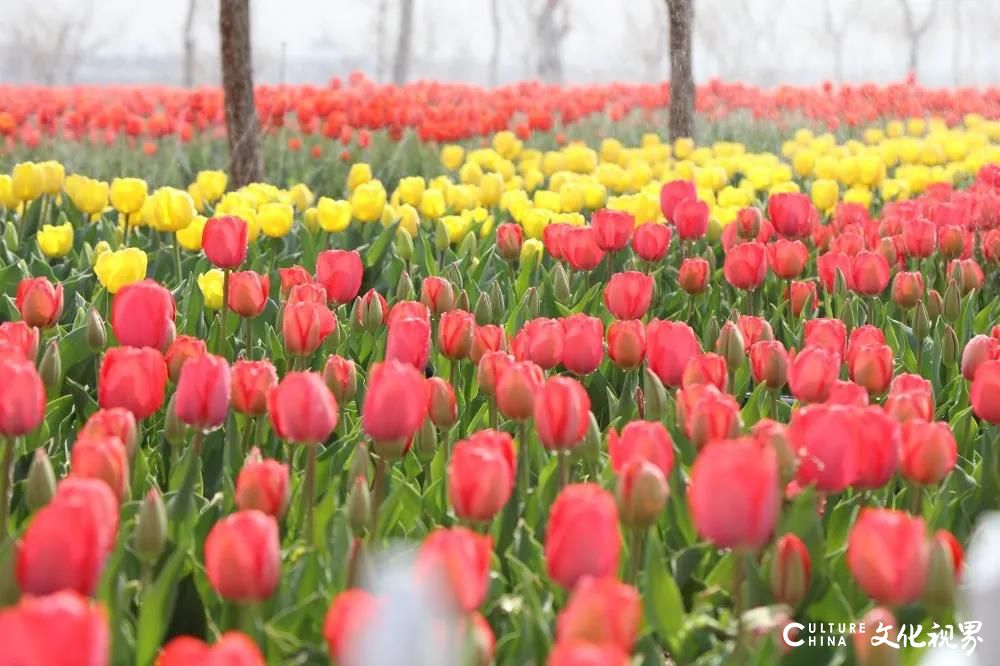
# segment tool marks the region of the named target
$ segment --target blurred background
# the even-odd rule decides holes
[[[572,83],[663,80],[668,77],[666,1],[662,0],[256,0],[250,6],[256,83],[324,83],[357,70],[382,83],[432,79],[494,85],[528,79]],[[929,86],[983,85],[1000,83],[1000,51],[993,42],[1000,29],[1000,0],[694,0],[693,55],[694,77],[698,83],[715,78],[761,85],[899,81],[912,71],[919,82]],[[197,86],[219,84],[218,0],[175,0],[140,3],[130,0],[4,0],[4,30],[0,38],[0,81],[10,83],[69,84],[150,83]]]

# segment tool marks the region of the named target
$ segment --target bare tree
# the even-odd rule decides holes
[[[184,24],[183,41],[183,70],[182,81],[184,86],[189,88],[194,85],[195,52],[194,27],[194,22],[197,6],[197,0],[188,0]]]
[[[664,64],[668,63],[666,40],[669,29],[663,0],[647,0],[648,15],[638,17],[631,11],[634,5],[628,4],[624,9],[624,14],[628,27],[626,34],[627,43],[624,45],[625,49],[638,50],[638,54],[643,64],[644,79],[650,81],[659,81],[663,79]]]
[[[851,25],[851,17],[856,16],[860,0],[852,0],[846,2],[842,0],[824,0],[824,24],[822,28],[822,33],[829,42],[833,53],[834,69],[834,79],[839,82],[843,80],[843,46],[848,29]],[[834,15],[834,4],[844,9],[839,23]]]
[[[5,24],[8,37],[9,70],[20,72],[26,79],[48,85],[74,83],[81,67],[89,56],[95,55],[109,39],[114,30],[105,33],[95,29],[94,19],[97,15],[89,1],[75,4],[58,11],[42,11],[39,3],[25,3],[19,16],[9,17]]]
[[[910,0],[898,0],[904,21],[903,26],[908,48],[908,72],[917,78],[919,61],[918,63],[920,43],[924,35],[930,27],[937,8],[938,0],[931,0],[928,11],[923,20],[919,20],[910,4]]]
[[[694,21],[694,13],[693,0],[667,0],[669,23],[670,83],[670,100],[668,130],[671,138],[694,137],[695,86],[693,78],[692,55],[692,25]]]
[[[779,63],[783,63],[785,46],[776,27],[776,18],[784,14],[787,0],[772,0],[767,7],[767,11],[761,11],[758,3],[751,4],[750,0],[697,0],[700,15],[716,17],[725,15],[726,21],[696,21],[692,29],[703,47],[698,51],[716,63],[720,78],[770,85],[782,71]]]
[[[534,19],[536,40],[540,50],[538,55],[537,70],[538,77],[546,82],[561,82],[563,78],[563,65],[561,49],[562,43],[571,28],[569,16],[569,10],[565,0],[544,0]]]
[[[399,31],[397,38],[397,43],[393,66],[393,83],[400,85],[406,82],[411,58],[412,31],[414,4],[414,0],[401,0]]]
[[[387,40],[386,30],[387,26],[388,0],[380,0],[376,6],[375,19],[375,36],[376,42],[374,47],[375,55],[375,70],[374,75],[376,80],[381,81],[384,79],[386,72],[386,56],[384,46]]]
[[[959,2],[953,2],[952,7],[953,12],[952,55],[953,85],[958,86],[960,81],[961,61],[961,40],[963,36],[963,4]]]
[[[260,148],[259,125],[254,99],[251,51],[250,11],[249,0],[220,0],[219,26],[223,87],[230,158],[230,180],[232,187],[236,188],[262,180],[263,167]]]
[[[497,85],[502,38],[502,25],[500,15],[500,0],[491,0],[491,23],[493,35],[492,47],[489,68],[489,84],[491,87]]]

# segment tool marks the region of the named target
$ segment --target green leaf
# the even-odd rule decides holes
[[[645,587],[643,596],[650,622],[657,634],[670,648],[672,652],[676,651],[679,635],[682,629],[685,617],[685,610],[682,596],[676,582],[669,571],[663,548],[654,530],[650,530],[650,538],[647,546]]]
[[[140,607],[136,639],[136,663],[140,665],[151,664],[159,651],[174,606],[176,585],[181,577],[187,556],[186,550],[178,548],[171,555],[153,584],[144,594]]]

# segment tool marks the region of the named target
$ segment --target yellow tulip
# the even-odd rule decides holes
[[[20,199],[14,194],[13,181],[10,175],[4,174],[0,174],[0,206],[9,209],[16,209],[20,203]]]
[[[617,139],[608,137],[601,141],[599,153],[601,161],[617,163],[620,156],[624,150],[623,144]]]
[[[164,187],[157,190],[153,195],[153,227],[159,231],[170,232],[175,232],[186,227],[194,217],[196,213],[193,200],[189,194],[185,191],[174,188],[168,188]]]
[[[495,221],[493,216],[488,216],[483,222],[480,226],[479,230],[479,234],[480,238],[486,238],[490,236],[494,231]]]
[[[520,250],[519,260],[522,265],[534,265],[530,262],[537,262],[541,258],[544,251],[544,246],[541,241],[535,238],[528,238],[523,243]]]
[[[401,202],[413,206],[419,206],[426,187],[425,179],[421,176],[411,176],[400,179],[397,190]]]
[[[682,137],[674,140],[673,155],[679,160],[687,160],[693,151],[695,146],[694,141],[690,138]]]
[[[525,191],[532,192],[540,186],[544,182],[545,178],[544,174],[540,171],[536,170],[529,170],[523,174]]]
[[[533,195],[533,202],[535,207],[548,209],[554,213],[559,213],[561,210],[561,196],[556,192],[545,190],[536,190]]]
[[[463,146],[451,144],[443,147],[441,151],[441,160],[444,167],[449,170],[453,171],[458,169],[461,165],[464,159],[465,152]]]
[[[212,203],[218,200],[225,193],[228,182],[228,176],[224,171],[218,170],[205,170],[199,172],[196,176],[196,184],[201,195],[207,202]]]
[[[479,188],[479,204],[486,206],[495,206],[499,201],[503,191],[503,180],[501,176],[495,173],[484,173],[478,184]]]
[[[258,219],[257,212],[252,208],[248,208],[237,209],[231,213],[246,221],[248,230],[248,243],[254,243],[261,233],[261,225]]]
[[[559,209],[566,212],[578,212],[584,207],[585,189],[582,183],[575,182],[567,182],[559,188],[558,192],[559,200]],[[538,193],[536,191],[536,199]]]
[[[586,226],[586,220],[582,214],[578,212],[568,212],[566,213],[553,214],[549,219],[549,224],[560,223],[568,224],[571,226]]]
[[[91,265],[94,267],[102,254],[111,251],[110,245],[106,240],[102,240],[97,242],[97,243],[94,247],[91,258]]]
[[[521,151],[522,147],[522,143],[513,132],[505,130],[494,135],[492,142],[493,149],[501,156],[506,159],[515,159]]]
[[[50,160],[37,164],[41,171],[42,180],[41,187],[42,192],[46,194],[56,194],[62,189],[65,178],[65,168],[60,162],[53,160]]]
[[[221,308],[223,299],[224,283],[225,276],[222,270],[218,269],[211,269],[198,276],[197,281],[200,290],[202,294],[204,304],[206,308],[215,310]]]
[[[349,227],[352,216],[351,203],[344,200],[335,200],[328,197],[321,197],[318,202],[316,208],[317,221],[323,230],[329,232],[334,233],[343,231]]]
[[[196,183],[190,183],[186,189],[193,202],[196,212],[202,214],[206,212],[206,201],[201,191]]]
[[[93,215],[102,211],[108,206],[109,187],[107,183],[80,176],[74,174],[66,179],[66,191],[75,206],[82,212],[88,215]]]
[[[207,219],[201,215],[196,215],[188,226],[175,232],[176,239],[184,249],[190,252],[199,252],[202,248],[202,235]]]
[[[448,235],[449,242],[453,245],[460,243],[464,238],[468,231],[469,225],[467,219],[459,215],[448,215],[440,218],[440,221],[443,223]]]
[[[467,162],[459,169],[459,179],[461,183],[466,184],[478,185],[483,175],[483,171],[480,165],[476,162]]]
[[[552,215],[552,211],[547,209],[531,207],[525,210],[521,217],[521,224],[524,229],[526,235],[530,238],[540,239],[545,228],[551,220]]]
[[[40,166],[32,162],[23,162],[15,165],[11,174],[13,195],[20,201],[28,202],[36,199],[42,194],[43,182],[43,174]]]
[[[288,191],[288,198],[297,211],[301,212],[312,206],[315,198],[313,192],[303,183],[297,183]]]
[[[920,136],[926,133],[927,125],[926,121],[922,118],[909,118],[906,123],[906,132],[912,136]]]
[[[753,199],[751,195],[745,190],[736,187],[728,186],[720,191],[717,197],[718,205],[722,207],[731,207],[729,206],[744,207],[750,205]]]
[[[793,166],[796,175],[800,177],[805,177],[811,174],[816,162],[816,156],[811,150],[803,149],[796,152],[792,158]]]
[[[381,182],[376,179],[359,185],[352,191],[350,202],[354,217],[362,222],[373,222],[380,219],[383,207],[387,204],[387,194]]]
[[[569,170],[578,173],[590,173],[597,167],[597,154],[593,149],[582,143],[573,143],[565,147],[564,151],[566,167]]]
[[[352,192],[360,185],[370,182],[373,178],[371,166],[366,163],[361,162],[352,164],[347,177],[347,185],[348,191]]]
[[[807,128],[801,128],[795,131],[794,137],[795,141],[801,145],[808,146],[813,141],[814,137],[812,131]]]
[[[264,234],[272,238],[281,238],[287,235],[291,230],[294,218],[294,209],[290,204],[278,203],[270,203],[262,205],[258,210],[256,218]]]
[[[304,226],[311,232],[317,232],[320,228],[318,221],[317,207],[309,207],[304,210],[302,214]]]
[[[144,279],[146,275],[148,258],[145,252],[137,248],[129,247],[114,252],[108,251],[99,255],[94,267],[95,274],[103,287],[111,294],[115,294],[124,286]]]
[[[419,203],[420,214],[425,218],[432,220],[438,219],[446,212],[446,204],[443,192],[437,189],[428,189],[423,194]]]
[[[858,157],[858,182],[866,186],[871,186],[876,185],[881,182],[885,175],[885,167],[878,155],[870,154]]]
[[[584,203],[585,207],[591,210],[596,210],[603,206],[607,199],[607,190],[605,186],[600,183],[591,181],[585,184],[584,189]]]
[[[454,211],[461,211],[475,207],[479,199],[478,190],[474,185],[450,185],[445,192],[445,198],[449,208]]]
[[[74,235],[73,228],[69,221],[58,225],[45,224],[36,236],[37,243],[41,252],[48,258],[60,258],[66,256],[72,249]]]
[[[768,190],[769,195],[772,195],[776,193],[796,193],[800,191],[799,185],[793,181],[785,181],[783,182],[775,183]]]
[[[811,198],[816,207],[823,211],[828,211],[832,209],[839,199],[839,187],[837,181],[830,179],[818,179],[812,183],[810,192]]]
[[[400,228],[405,230],[410,236],[415,238],[419,231],[419,226],[420,220],[418,212],[414,206],[404,203],[395,208],[398,219]]]
[[[870,207],[872,199],[872,192],[863,186],[857,185],[850,188],[843,194],[843,200],[846,202],[859,204],[865,207],[866,209]]]

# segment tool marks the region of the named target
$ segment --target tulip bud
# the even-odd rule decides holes
[[[583,441],[577,449],[582,457],[587,460],[594,461],[598,461],[600,456],[602,434],[593,412],[588,412],[589,421],[588,428]]]
[[[722,327],[715,344],[716,352],[725,359],[727,368],[734,371],[743,361],[745,354],[745,349],[743,337],[737,325],[732,321],[727,321]]]
[[[917,341],[921,342],[929,335],[930,329],[930,323],[928,317],[928,310],[923,303],[919,303],[916,308],[913,321],[913,333]]]
[[[32,512],[36,511],[47,504],[55,494],[56,484],[53,468],[44,448],[40,448],[35,450],[28,473],[25,492],[26,503]]]
[[[494,280],[490,292],[490,300],[492,308],[492,320],[499,323],[505,320],[506,309],[505,296],[498,280]]]
[[[961,313],[961,299],[959,286],[956,280],[950,279],[944,295],[942,313],[946,321],[953,323],[957,321]]]
[[[146,495],[138,513],[135,530],[133,534],[133,548],[140,560],[147,563],[153,563],[159,558],[165,548],[167,535],[167,518],[165,506],[160,493],[155,489],[151,489]]]
[[[175,396],[172,396],[167,406],[164,419],[164,436],[168,443],[176,447],[183,445],[187,434],[188,426],[177,417],[175,406]]]
[[[833,293],[839,296],[844,296],[848,291],[846,277],[839,266],[835,268],[834,286]]]
[[[8,541],[5,547],[0,548],[0,606],[7,607],[17,602],[21,594],[16,576],[17,549],[13,541]]]
[[[481,292],[477,300],[474,313],[476,324],[481,326],[493,323],[493,312],[489,296],[486,292]]]
[[[647,367],[644,372],[643,383],[644,415],[645,420],[656,421],[661,421],[667,412],[668,403],[666,390],[658,376]]]
[[[458,254],[460,258],[466,256],[475,257],[477,254],[477,242],[476,235],[470,231],[464,237],[460,245]]]
[[[561,263],[555,266],[551,274],[553,294],[556,302],[565,305],[569,305],[572,293],[567,272]]]
[[[354,308],[360,309],[360,318],[366,331],[373,334],[381,328],[384,314],[380,299],[376,298],[371,298],[364,300],[359,303],[359,299],[355,298]]]
[[[655,465],[641,458],[637,458],[630,461],[618,475],[615,493],[620,519],[624,525],[638,529],[646,528],[657,520],[665,505],[669,495],[669,487],[662,471]]]
[[[58,390],[62,372],[61,367],[61,360],[57,341],[53,338],[47,345],[38,368],[39,374],[47,391],[54,392]]]
[[[17,229],[11,221],[8,221],[5,226],[3,237],[8,250],[12,253],[16,253],[19,247],[19,237]]]
[[[530,287],[525,294],[525,304],[527,313],[529,318],[538,318],[540,311],[540,300],[538,290],[534,287]]]
[[[840,314],[840,318],[844,325],[847,332],[851,331],[855,328],[857,320],[854,309],[852,300],[846,300],[843,309]]]
[[[462,289],[464,286],[464,282],[462,272],[457,262],[455,262],[448,265],[445,270],[444,276],[448,281],[452,283],[453,290],[457,291]]]
[[[708,262],[709,270],[709,276],[713,275],[716,270],[717,266],[717,261],[716,256],[714,251],[709,246],[703,254],[703,258]]]
[[[415,288],[408,272],[404,270],[401,274],[396,286],[395,295],[395,301],[404,301],[413,300],[415,293]]]
[[[349,472],[351,479],[361,477],[367,482],[369,478],[369,468],[370,458],[367,445],[363,442],[359,442],[356,448],[352,459],[352,463]]]
[[[86,316],[86,323],[85,336],[87,347],[91,352],[96,353],[103,351],[106,347],[107,339],[105,324],[95,308],[91,308]]]
[[[928,293],[926,308],[926,318],[930,321],[934,321],[943,313],[944,307],[944,302],[942,296],[937,290],[931,289]]]
[[[950,325],[946,324],[944,328],[944,334],[942,342],[941,362],[948,366],[952,366],[956,364],[959,357],[958,350],[959,342],[954,328]]]
[[[395,235],[395,248],[397,255],[401,259],[408,264],[411,260],[414,250],[413,240],[408,232],[401,228],[397,228]]]
[[[433,422],[430,418],[426,418],[417,432],[413,437],[413,448],[418,458],[422,462],[427,463],[433,458],[438,446],[438,436],[437,431]]]
[[[468,312],[471,308],[470,307],[470,300],[467,290],[462,289],[459,293],[455,306],[456,309]]]
[[[709,349],[714,348],[719,337],[720,331],[718,320],[716,316],[712,315],[706,327],[703,343],[704,348]]]
[[[438,219],[435,225],[435,230],[434,239],[435,249],[439,252],[445,252],[450,246],[450,237],[446,226],[442,220]]]
[[[807,593],[809,587],[811,566],[810,557],[805,545],[798,537],[792,534],[786,534],[778,540],[771,564],[770,575],[771,591],[776,601],[786,604],[794,608],[801,604]]]
[[[952,552],[948,545],[938,539],[933,539],[931,543],[930,560],[928,565],[927,574],[922,596],[923,602],[930,607],[945,608],[951,607],[954,601],[955,587],[955,565]]]
[[[369,523],[371,511],[371,498],[366,478],[357,475],[353,480],[347,499],[348,524],[354,535],[360,537]]]

